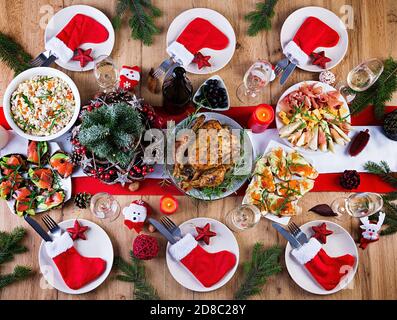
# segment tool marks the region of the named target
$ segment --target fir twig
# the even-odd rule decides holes
[[[116,257],[114,262],[114,266],[124,273],[116,276],[116,279],[121,281],[133,283],[134,285],[134,299],[139,300],[160,300],[160,299],[156,291],[151,284],[147,282],[145,271],[145,268],[141,260],[137,259],[130,250],[130,257],[131,263],[126,262],[120,257]]]
[[[382,161],[378,164],[374,162],[370,161],[369,161],[364,164],[364,169],[370,173],[380,176],[382,180],[383,180],[391,185],[396,188],[397,188],[397,178],[391,170],[387,162],[383,161]]]
[[[278,1],[279,0],[267,0],[265,1],[256,3],[256,10],[249,13],[245,17],[246,20],[250,22],[250,25],[247,32],[249,36],[253,36],[257,35],[260,31],[265,30],[271,30],[271,20],[275,14],[274,9]]]
[[[350,107],[351,114],[355,114],[360,112],[364,110],[368,105],[372,104],[374,107],[374,111],[376,118],[381,119],[384,117],[385,111],[384,111],[386,102],[391,100],[395,91],[397,91],[397,61],[391,57],[384,61],[384,70],[379,78],[376,83],[367,90],[362,92],[355,92],[356,96],[352,103]]]
[[[1,32],[0,33],[0,60],[2,61],[17,74],[18,74],[27,69],[32,67],[28,64],[32,58],[29,54],[25,52],[23,48],[10,37]]]
[[[268,277],[281,272],[282,268],[279,262],[279,258],[282,250],[279,247],[275,246],[265,250],[260,242],[254,245],[251,261],[243,263],[245,277],[244,281],[234,296],[235,299],[240,300],[244,300],[261,292],[263,286],[266,282]]]
[[[129,8],[131,15],[128,21],[131,31],[131,38],[136,39],[142,40],[143,44],[149,46],[153,43],[153,36],[160,33],[160,29],[156,26],[154,22],[154,18],[161,16],[162,13],[161,10],[152,4],[151,0],[118,0],[116,8],[116,15],[113,19],[113,24],[116,30],[121,27],[123,17],[124,17]]]
[[[1,289],[15,282],[20,281],[29,277],[33,274],[31,268],[23,266],[16,266],[11,274],[4,275],[0,275],[0,289]]]

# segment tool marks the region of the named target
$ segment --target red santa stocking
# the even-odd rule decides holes
[[[52,242],[46,242],[46,250],[48,255],[52,258],[58,269],[63,279],[68,287],[75,290],[79,289],[96,279],[106,270],[106,261],[100,258],[94,258],[84,257],[80,255],[73,245],[73,241],[68,233],[66,231],[61,237],[57,238]]]
[[[174,259],[181,262],[193,275],[200,283],[206,287],[211,287],[221,280],[236,264],[236,258],[233,253],[226,251],[222,251],[215,253],[209,253],[200,246],[191,234],[187,234],[179,241],[170,247],[169,252]]]
[[[295,60],[300,65],[307,63],[310,55],[313,51],[320,47],[324,47],[328,48],[336,46],[339,41],[339,35],[336,31],[320,20],[314,17],[308,17],[303,23],[296,33],[292,41],[287,44],[284,49],[284,53],[291,61]]]
[[[340,257],[331,257],[323,250],[319,241],[315,238],[311,238],[308,243],[304,244],[301,248],[292,250],[292,254],[300,264],[304,265],[316,281],[326,290],[333,290],[340,282],[340,281],[348,272],[353,266],[356,258],[348,254]]]
[[[176,40],[167,48],[167,52],[183,65],[186,66],[190,64],[194,58],[194,55],[202,49],[207,48],[215,50],[223,50],[228,46],[229,40],[226,35],[207,20],[200,18],[196,18],[188,24]]]
[[[72,58],[76,49],[84,43],[101,43],[107,40],[109,35],[108,30],[102,25],[91,17],[81,14],[76,14],[60,32],[46,43],[46,49],[49,50],[57,56],[61,61],[66,62]]]

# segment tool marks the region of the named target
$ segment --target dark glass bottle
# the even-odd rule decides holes
[[[181,67],[176,67],[172,72],[165,80],[162,87],[163,99],[163,106],[166,112],[173,115],[182,113],[188,108],[191,103],[193,92],[193,88],[191,83],[189,79],[187,78],[185,69]]]

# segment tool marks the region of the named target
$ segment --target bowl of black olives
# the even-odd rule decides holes
[[[230,109],[230,104],[229,95],[224,82],[220,76],[216,75],[206,80],[199,88],[193,98],[193,102],[199,107],[217,111],[222,111]]]

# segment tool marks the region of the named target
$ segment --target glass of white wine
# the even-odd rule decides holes
[[[118,83],[118,71],[112,59],[108,56],[101,56],[98,57],[94,67],[94,73],[97,83],[103,90],[105,92],[113,91]]]
[[[347,197],[341,197],[334,200],[331,205],[332,210],[340,216],[349,215],[356,218],[361,218],[370,216],[376,213],[382,209],[383,205],[383,198],[379,194],[375,193],[363,192],[365,193],[355,193]]]
[[[351,102],[356,97],[355,93],[351,91],[362,92],[370,88],[378,79],[384,70],[384,66],[382,61],[376,58],[365,61],[350,71],[347,77],[347,83],[340,84],[338,87],[339,91],[345,98],[347,102]]]
[[[254,227],[260,220],[261,216],[260,210],[254,205],[243,204],[231,210],[226,216],[225,220],[226,224],[232,231],[237,232],[243,231]]]
[[[107,219],[110,221],[116,220],[120,213],[120,206],[116,199],[111,195],[104,192],[95,194],[91,199],[90,204],[90,209],[93,214],[98,218],[103,219]]]
[[[237,96],[239,100],[247,105],[251,105],[258,104],[260,99],[260,95],[264,88],[268,85],[272,78],[272,65],[268,62],[264,60],[258,60],[247,71],[244,76],[243,83],[238,87],[237,92]]]

